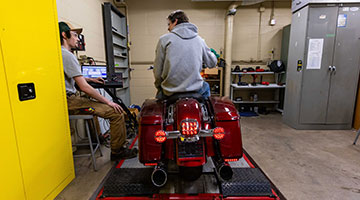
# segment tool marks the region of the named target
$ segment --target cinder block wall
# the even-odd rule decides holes
[[[171,11],[178,9],[182,9],[188,14],[190,21],[198,26],[200,35],[203,37],[209,46],[219,51],[224,48],[225,24],[225,17],[227,9],[231,2],[193,2],[189,0],[126,0],[128,7],[129,28],[131,45],[130,48],[131,66],[134,70],[131,73],[131,80],[130,84],[131,92],[131,103],[141,105],[146,98],[154,98],[156,90],[153,85],[154,80],[152,72],[146,69],[153,64],[155,54],[155,48],[159,37],[163,34],[167,33],[167,23],[166,18]],[[269,22],[271,13],[271,2],[262,3],[266,10],[261,14],[261,24],[259,27],[260,17],[259,9],[260,4],[249,6],[239,7],[234,19],[234,27],[232,57],[233,61],[266,60],[270,59],[270,51],[274,49],[274,58],[279,60],[281,49],[281,39],[282,33],[281,29],[286,25],[291,23],[291,0],[276,0],[274,6],[274,16],[276,20],[276,26],[269,26]],[[74,1],[68,0],[62,0],[57,2],[59,20],[67,21],[71,23],[76,27],[83,27],[86,43],[86,52],[78,52],[81,55],[85,54],[101,61],[105,61],[105,56],[102,11],[101,6],[103,2],[113,2],[110,0],[78,0]],[[119,9],[124,13],[125,9]]]
[[[59,21],[65,21],[71,23],[75,28],[80,27],[84,29],[82,33],[85,37],[86,51],[80,51],[78,55],[86,55],[92,57],[96,60],[102,61],[106,61],[105,55],[104,32],[103,27],[102,6],[103,2],[112,2],[112,0],[57,0],[57,9]],[[103,62],[98,64],[104,64]]]
[[[280,59],[281,48],[282,28],[291,23],[291,1],[275,1],[274,6],[274,18],[276,19],[276,23],[273,27],[269,25],[271,13],[271,2],[266,2],[261,5],[266,9],[261,15],[261,21],[259,10],[260,4],[249,6],[239,7],[234,21],[233,49],[232,56],[233,61],[247,60],[265,60],[270,59],[270,51],[274,48],[274,59]],[[260,33],[260,45],[258,44],[259,38],[259,31]]]
[[[189,0],[174,0],[170,1],[164,0],[138,0],[134,1],[127,1],[128,5],[129,28],[131,40],[131,65],[133,69],[131,76],[131,102],[137,104],[141,105],[146,98],[154,98],[156,90],[153,85],[154,80],[152,71],[146,69],[153,63],[157,41],[161,35],[167,33],[167,23],[166,18],[170,12],[177,9],[181,9],[185,11],[189,17],[191,22],[198,26],[200,35],[203,37],[209,46],[219,51],[224,48],[225,24],[225,17],[227,9],[231,2],[193,2]],[[274,59],[280,59],[281,46],[282,28],[291,23],[291,1],[276,1],[274,5],[274,15],[276,22],[276,26],[269,26],[269,22],[271,13],[271,2],[262,3],[266,10],[262,13],[260,31],[261,43],[259,46],[258,42],[260,15],[259,11],[260,4],[244,7],[240,6],[234,20],[234,27],[232,56],[234,61],[265,60],[270,59],[270,51],[274,48]]]

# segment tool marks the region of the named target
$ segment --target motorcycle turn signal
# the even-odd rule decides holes
[[[225,135],[224,134],[224,128],[220,127],[216,127],[213,131],[214,133],[213,137],[218,140],[219,140],[223,139]]]
[[[165,142],[166,140],[166,134],[163,130],[159,130],[155,133],[155,137],[154,137],[156,142],[161,143]]]

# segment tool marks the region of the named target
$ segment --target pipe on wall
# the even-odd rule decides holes
[[[238,3],[234,3],[229,6],[229,7],[227,11],[226,21],[225,32],[225,53],[224,51],[225,57],[226,66],[225,69],[225,75],[224,86],[225,84],[224,96],[230,96],[231,73],[232,59],[232,41],[233,33],[234,17],[236,13],[236,8],[240,6],[240,4]]]
[[[224,51],[225,57],[226,66],[225,69],[225,78],[224,82],[225,86],[224,91],[224,96],[230,96],[231,73],[232,59],[232,41],[233,35],[234,17],[237,11],[237,8],[241,5],[251,5],[263,2],[265,0],[243,0],[240,2],[236,2],[231,4],[228,9],[227,12],[226,18],[225,35],[225,53]],[[261,16],[260,19],[261,21]]]

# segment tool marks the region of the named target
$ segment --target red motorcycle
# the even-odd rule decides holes
[[[231,179],[233,172],[228,162],[238,160],[243,156],[240,123],[240,117],[234,105],[228,98],[222,97],[211,97],[205,100],[199,93],[183,93],[176,94],[165,100],[161,100],[149,99],[144,102],[140,114],[139,137],[139,161],[146,166],[155,166],[154,170],[151,176],[152,183],[158,187],[164,186],[167,181],[167,165],[170,160],[174,160],[179,167],[180,174],[187,180],[195,180],[201,176],[202,172],[203,166],[207,161],[207,157],[211,157],[217,173],[222,179],[227,180]]]

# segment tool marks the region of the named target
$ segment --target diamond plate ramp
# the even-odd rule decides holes
[[[104,189],[103,192],[102,197],[111,197],[132,196],[151,196],[155,193],[159,193],[159,189],[153,185],[150,178],[152,173],[153,169],[149,168],[116,168],[110,173],[112,173],[106,181],[104,185]]]
[[[224,196],[273,196],[270,183],[267,179],[258,168],[233,168],[233,176],[231,180],[227,181],[221,180],[221,191]]]

